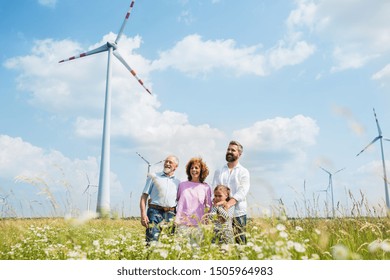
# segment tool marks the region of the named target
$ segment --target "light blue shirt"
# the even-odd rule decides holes
[[[148,194],[150,198],[150,204],[158,205],[164,207],[175,207],[177,203],[176,199],[177,197],[177,192],[180,181],[173,176],[169,176],[162,172],[157,172],[159,173],[148,174],[147,180],[144,188],[143,193]]]

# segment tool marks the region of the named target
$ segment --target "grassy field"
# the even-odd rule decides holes
[[[325,219],[316,218],[298,219],[288,219],[283,218],[262,218],[250,219],[248,223],[248,243],[244,245],[217,245],[212,243],[212,225],[203,226],[204,236],[202,243],[197,246],[178,236],[169,234],[169,224],[163,226],[163,231],[159,242],[147,247],[144,241],[144,231],[138,219],[90,219],[86,220],[57,218],[39,219],[0,219],[0,260],[54,260],[77,259],[108,260],[236,260],[290,259],[295,260],[316,259],[324,260],[341,259],[390,260],[390,219],[385,217],[381,218],[347,218]]]

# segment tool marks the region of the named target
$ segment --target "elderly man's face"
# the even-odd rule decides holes
[[[167,157],[164,162],[164,170],[163,170],[165,174],[170,174],[174,172],[176,170],[177,166],[175,159],[172,157]]]

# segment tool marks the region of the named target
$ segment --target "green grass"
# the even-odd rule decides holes
[[[92,219],[84,221],[57,218],[39,219],[0,219],[0,260],[53,260],[76,259],[107,260],[159,260],[163,259],[172,260],[234,260],[291,259],[295,260],[308,259],[318,259],[322,260],[343,259],[386,260],[390,259],[390,219],[385,217],[381,218],[347,218],[325,219],[316,218],[294,219],[283,218],[257,218],[249,220],[247,229],[248,243],[244,245],[216,245],[211,242],[212,236],[212,225],[203,226],[204,237],[201,244],[193,245],[184,237],[169,234],[169,225],[165,225],[159,242],[147,247],[144,241],[144,230],[138,219]]]

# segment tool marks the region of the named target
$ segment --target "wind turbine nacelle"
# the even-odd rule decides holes
[[[107,47],[110,48],[110,47],[114,49],[112,50],[116,50],[118,47],[116,43],[114,42],[107,42]]]

